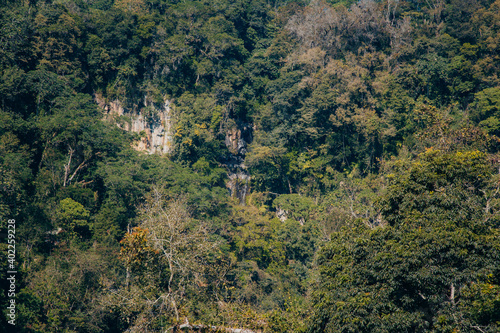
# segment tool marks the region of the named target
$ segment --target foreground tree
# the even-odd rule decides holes
[[[476,152],[446,154],[430,149],[409,166],[402,164],[395,168],[395,173],[389,176],[391,182],[388,193],[378,202],[388,225],[371,230],[361,223],[350,229],[345,229],[332,235],[332,241],[320,251],[318,259],[320,276],[314,291],[315,314],[308,332],[421,332],[425,331],[442,332],[495,332],[499,330],[500,312],[500,246],[497,197],[499,191],[498,176],[484,154]]]
[[[130,329],[134,332],[144,332],[157,331],[180,321],[182,316],[189,317],[190,313],[188,299],[198,299],[200,306],[207,301],[204,297],[215,289],[214,284],[219,283],[217,273],[218,254],[217,247],[220,243],[210,235],[208,227],[202,222],[194,220],[191,216],[185,200],[181,199],[166,200],[164,191],[155,187],[140,210],[140,225],[122,239],[121,257],[126,266],[127,274],[125,284],[116,292],[111,290],[106,302],[110,305],[121,307],[127,319],[133,322]]]

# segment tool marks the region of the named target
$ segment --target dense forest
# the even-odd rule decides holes
[[[500,0],[141,0],[1,0],[0,5],[0,216],[1,227],[0,332],[174,332],[181,328],[217,332],[363,332],[500,332]],[[15,296],[10,295],[10,272],[15,269]],[[15,242],[15,261],[8,255],[12,238]],[[15,322],[7,308],[15,300]],[[15,226],[15,238],[8,229],[9,223]]]

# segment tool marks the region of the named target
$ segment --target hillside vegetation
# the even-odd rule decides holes
[[[257,332],[496,332],[500,331],[500,0],[382,0],[378,1],[178,0],[3,0],[0,4],[0,222],[4,234],[8,218],[16,220],[16,326],[8,324],[7,297],[0,298],[2,332],[171,332],[186,322],[213,327],[210,331],[244,328]],[[127,131],[132,121],[128,114],[110,115],[101,104],[117,103],[158,124],[158,110],[168,101],[172,142],[168,155],[135,150],[148,133]],[[7,293],[7,239],[1,238],[0,288]]]

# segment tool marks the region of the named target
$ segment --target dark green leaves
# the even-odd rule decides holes
[[[430,331],[445,332],[454,328],[468,332],[476,325],[492,331],[498,328],[497,288],[499,282],[500,246],[495,211],[492,219],[489,204],[493,200],[489,188],[493,170],[481,152],[462,152],[446,154],[431,149],[409,165],[401,164],[395,174],[388,175],[390,182],[389,189],[380,202],[383,214],[390,225],[369,230],[361,225],[332,234],[332,241],[320,251],[318,259],[320,278],[318,284],[314,287],[315,313],[311,320],[311,332],[375,332]],[[472,311],[471,304],[484,307],[481,312]]]

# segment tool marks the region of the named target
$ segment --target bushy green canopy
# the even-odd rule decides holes
[[[389,190],[378,202],[387,224],[370,230],[360,223],[331,235],[332,239],[319,253],[318,260],[320,276],[314,290],[315,315],[311,319],[309,332],[434,332],[471,331],[496,332],[500,327],[500,232],[498,220],[498,176],[484,154],[476,151],[469,152],[445,153],[431,149],[406,165],[397,165],[394,174],[389,175]]]

